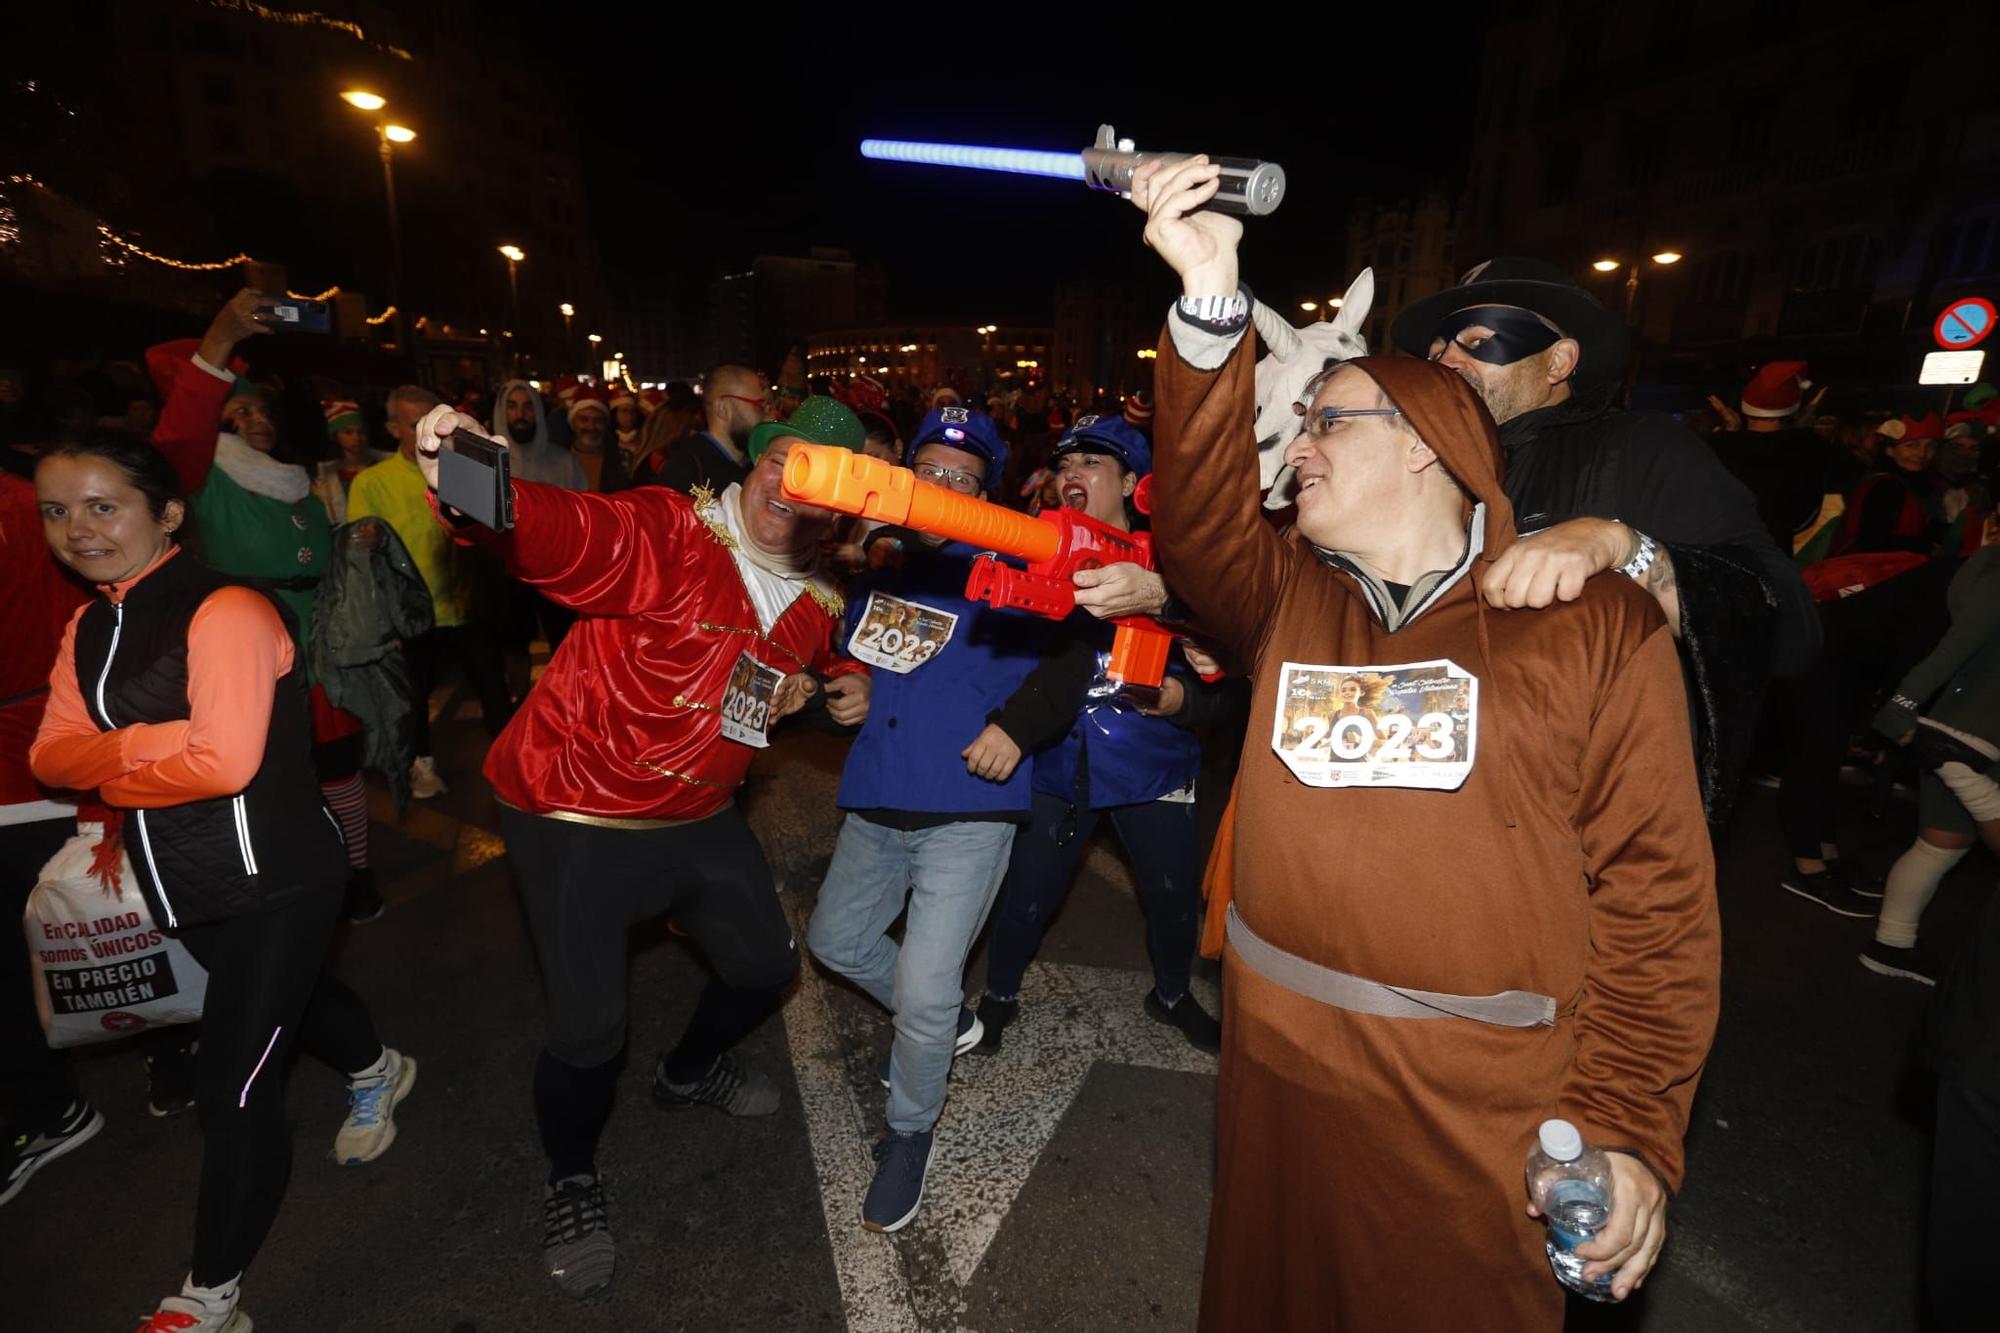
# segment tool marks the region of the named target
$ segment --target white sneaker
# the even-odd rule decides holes
[[[184,1283],[181,1294],[163,1299],[156,1311],[142,1322],[136,1333],[252,1333],[253,1325],[249,1316],[238,1308],[240,1289],[236,1279],[218,1288],[200,1288],[193,1286],[191,1275]]]
[[[412,1089],[417,1072],[417,1062],[392,1048],[385,1048],[388,1069],[379,1077],[349,1082],[350,1111],[337,1135],[333,1155],[339,1164],[352,1165],[373,1161],[387,1151],[395,1140],[394,1110]]]
[[[419,799],[428,799],[447,793],[448,787],[437,774],[434,757],[422,755],[413,761],[410,771],[412,797]]]

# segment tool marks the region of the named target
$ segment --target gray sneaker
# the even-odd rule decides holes
[[[601,1179],[578,1174],[545,1187],[543,1253],[546,1269],[564,1294],[580,1299],[610,1285],[615,1262],[615,1244],[610,1231]]]
[[[682,1084],[668,1080],[663,1057],[657,1066],[652,1091],[655,1103],[667,1109],[684,1109],[700,1105],[710,1106],[734,1117],[761,1117],[773,1114],[780,1104],[780,1095],[774,1082],[760,1071],[739,1066],[727,1053],[719,1057],[707,1075],[698,1081]]]

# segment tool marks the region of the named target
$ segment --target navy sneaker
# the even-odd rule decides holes
[[[872,1150],[878,1167],[864,1200],[862,1218],[864,1228],[881,1233],[894,1233],[908,1224],[920,1209],[928,1170],[935,1148],[933,1131],[899,1132],[891,1130],[885,1133]]]
[[[979,1016],[972,1010],[960,1007],[953,1052],[954,1059],[980,1044],[984,1031]],[[878,1070],[878,1080],[884,1089],[891,1087],[891,1061],[893,1050],[893,1039],[891,1049],[882,1057]]]

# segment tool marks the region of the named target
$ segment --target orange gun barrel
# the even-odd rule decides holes
[[[913,471],[858,452],[800,441],[791,446],[784,465],[782,489],[788,499],[938,535],[985,550],[1007,553],[1036,564],[1052,561],[1060,551],[1061,537],[1052,525],[992,503],[919,480]]]

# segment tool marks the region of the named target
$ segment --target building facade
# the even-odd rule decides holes
[[[1782,355],[1806,358],[1824,384],[1912,384],[1936,312],[1954,296],[2000,289],[2000,97],[1991,78],[1953,78],[1950,52],[1987,53],[2000,33],[1995,7],[1984,3],[1772,4],[1749,0],[1654,0],[1623,5],[1537,0],[1499,11],[1490,27],[1479,93],[1465,111],[1473,141],[1459,257],[1467,264],[1499,253],[1531,254],[1565,264],[1642,330],[1641,372],[1649,378],[1732,382],[1750,365]],[[1651,258],[1669,252],[1683,257],[1669,266]]]

